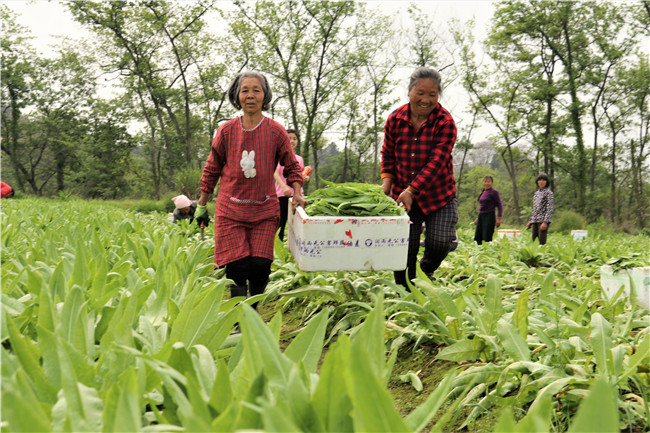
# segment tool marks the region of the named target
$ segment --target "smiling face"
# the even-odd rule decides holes
[[[489,178],[486,177],[483,181],[483,188],[486,190],[490,189],[492,187],[493,183],[493,181]]]
[[[411,113],[411,115],[420,118],[424,118],[428,117],[438,104],[439,94],[439,89],[437,84],[433,80],[426,78],[418,79],[408,93]]]
[[[248,114],[256,114],[262,111],[262,109],[264,98],[264,93],[261,81],[256,77],[246,77],[241,79],[239,94],[239,102],[244,112]]]
[[[544,179],[540,179],[536,181],[539,189],[542,189],[546,187],[547,185],[547,181]]]
[[[296,134],[292,132],[290,132],[289,134],[288,132],[289,139],[293,149],[295,150],[296,147],[298,143],[298,138]]]

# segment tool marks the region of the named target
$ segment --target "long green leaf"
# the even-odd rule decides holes
[[[360,330],[355,335],[352,340],[354,348],[360,348],[368,357],[368,363],[367,368],[371,368],[378,377],[385,377],[386,371],[386,349],[384,340],[385,320],[383,305],[383,292],[379,292],[379,296],[375,307],[367,316]]]
[[[478,359],[482,350],[484,349],[485,343],[481,340],[476,339],[472,340],[465,340],[455,343],[439,352],[436,356],[437,359],[459,362],[464,361],[474,361]]]
[[[526,342],[517,329],[510,323],[502,319],[498,320],[497,334],[503,345],[507,353],[516,361],[530,361],[530,351]]]
[[[434,391],[430,394],[427,400],[410,413],[405,419],[412,431],[417,432],[421,431],[435,416],[439,409],[446,400],[446,398],[451,388],[456,375],[455,371],[451,370],[438,385]]]
[[[383,378],[374,370],[368,367],[370,361],[368,354],[361,345],[353,344],[350,354],[350,376],[353,392],[353,415],[355,431],[378,432],[406,432],[411,430],[397,411],[390,395],[383,385]]]
[[[503,313],[502,300],[503,296],[502,294],[500,282],[497,278],[492,276],[488,278],[486,289],[484,321],[485,325],[485,332],[489,335],[495,335],[497,322]]]
[[[626,365],[626,369],[623,374],[624,378],[634,374],[637,370],[638,365],[642,363],[650,364],[650,334],[646,334],[643,339],[639,344],[636,350],[636,353],[629,358]]]
[[[275,383],[286,384],[291,366],[291,361],[281,352],[273,335],[267,326],[262,320],[257,312],[247,305],[242,304],[243,311],[242,332],[242,337],[245,357],[244,358],[246,365],[250,368],[250,372],[254,375],[264,371],[268,377],[269,381]]]
[[[133,368],[128,368],[120,377],[119,382],[112,385],[109,389],[104,400],[104,409],[102,417],[105,432],[133,432],[140,431],[142,418],[141,413],[141,407],[137,382],[137,374]]]
[[[37,395],[46,402],[53,404],[56,400],[57,389],[47,380],[39,361],[41,354],[38,348],[29,337],[22,335],[16,327],[13,320],[4,312],[4,322],[8,325],[7,326],[10,341],[14,352],[24,370],[32,381],[37,391]]]
[[[2,390],[2,419],[9,425],[9,431],[32,432],[48,432],[52,431],[52,424],[51,419],[46,411],[48,406],[43,404],[37,396],[32,388],[23,371],[19,370],[11,380],[7,380],[3,377]]]
[[[606,377],[599,377],[590,388],[589,392],[580,405],[577,413],[567,433],[580,433],[584,432],[601,433],[616,433],[620,431],[616,388],[608,383]]]
[[[611,358],[612,336],[612,328],[608,321],[599,313],[593,313],[591,320],[591,336],[590,340],[596,361],[599,375],[607,377],[610,371],[609,360]]]
[[[284,353],[287,357],[295,362],[303,361],[305,367],[309,373],[315,373],[322,353],[324,339],[326,331],[328,314],[327,310],[323,310],[311,320],[307,326],[300,332],[286,349]]]
[[[172,341],[182,341],[186,347],[190,347],[197,343],[199,339],[205,332],[215,321],[219,313],[221,301],[225,287],[225,281],[221,281],[216,287],[209,287],[202,292],[184,302],[176,319],[173,323],[170,337]]]
[[[83,292],[79,286],[75,284],[68,292],[60,317],[61,328],[60,330],[62,338],[67,341],[72,345],[80,352],[84,354],[92,355],[93,342],[87,338],[88,318]]]
[[[518,330],[522,338],[526,338],[528,334],[528,322],[529,308],[528,304],[529,300],[529,294],[528,290],[523,290],[517,297],[514,315],[513,316],[514,323]]]
[[[347,432],[354,431],[352,418],[350,413],[352,408],[351,393],[347,386],[350,369],[350,352],[351,344],[348,336],[344,334],[331,346],[324,359],[320,372],[320,377],[312,398],[314,407],[326,432]]]

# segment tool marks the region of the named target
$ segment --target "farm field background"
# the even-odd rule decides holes
[[[460,229],[461,246],[447,258],[431,282],[422,274],[410,294],[394,284],[391,272],[305,273],[298,269],[284,245],[276,241],[276,258],[266,294],[242,304],[229,298],[224,275],[212,268],[213,235],[211,227],[202,242],[196,226],[169,223],[163,214],[143,214],[96,202],[28,198],[2,201],[1,217],[2,267],[2,431],[488,431],[647,431],[650,427],[650,311],[621,295],[608,299],[600,288],[600,267],[608,263],[618,269],[650,265],[650,237],[590,231],[588,239],[574,240],[568,235],[552,233],[546,246],[531,243],[528,236],[476,246],[469,229]],[[261,300],[261,316],[247,305]],[[230,334],[239,322],[242,334]]]

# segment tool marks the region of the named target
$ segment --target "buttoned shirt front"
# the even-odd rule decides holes
[[[264,117],[263,121],[253,130],[243,130],[240,118],[233,119],[223,124],[217,131],[201,179],[201,190],[209,194],[213,192],[217,181],[221,181],[216,203],[215,216],[225,216],[235,221],[248,222],[260,221],[280,214],[275,190],[273,174],[278,163],[283,165],[288,184],[293,185],[294,181],[303,184],[302,174],[284,127],[270,118]],[[241,164],[245,154],[250,155],[253,150],[255,155],[250,159],[254,162],[254,176],[247,175]]]
[[[448,111],[438,104],[423,124],[416,130],[411,121],[409,104],[404,104],[389,115],[384,128],[384,143],[382,149],[382,178],[389,177],[393,179],[391,195],[395,200],[408,186],[415,190],[414,198],[425,214],[436,211],[448,203],[455,195],[455,181],[453,175],[453,164],[452,151],[456,141],[457,132],[454,120]]]

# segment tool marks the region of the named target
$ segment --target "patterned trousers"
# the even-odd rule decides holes
[[[457,200],[454,196],[446,205],[428,215],[424,214],[415,200],[408,213],[411,220],[407,261],[407,270],[394,272],[396,283],[406,286],[406,273],[410,281],[415,278],[417,257],[420,246],[420,239],[422,223],[425,224],[424,256],[420,263],[421,269],[428,275],[432,275],[446,257],[451,250],[452,244],[456,238],[456,225],[458,218]]]

